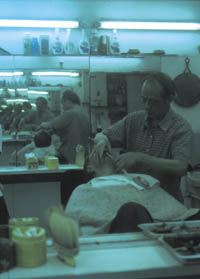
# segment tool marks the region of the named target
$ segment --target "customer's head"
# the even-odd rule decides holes
[[[165,115],[168,111],[170,107],[170,103],[175,93],[175,87],[174,83],[170,77],[166,74],[161,72],[153,72],[148,75],[145,78],[142,85],[141,94],[145,109],[148,116],[153,119],[157,120],[161,120]]]
[[[18,114],[21,113],[22,109],[22,105],[20,104],[16,104],[14,107],[14,112]]]
[[[80,105],[80,99],[78,95],[74,92],[70,90],[67,90],[63,92],[62,99],[63,110],[67,110],[71,109],[74,105]]]
[[[47,99],[46,99],[43,97],[38,97],[36,100],[37,111],[40,112],[42,112],[46,110],[48,106],[48,102]]]
[[[51,144],[51,137],[50,133],[46,132],[48,131],[41,130],[39,131],[35,134],[34,139],[35,146],[39,148],[46,147],[50,146]]]
[[[110,175],[116,173],[115,169],[114,158],[113,160],[107,152],[104,152],[104,154],[102,160],[100,161],[95,157],[97,156],[89,156],[85,161],[84,169],[88,175],[90,179],[94,177],[97,177]]]
[[[32,108],[31,104],[28,102],[24,102],[22,105],[22,107],[25,113],[28,113]]]

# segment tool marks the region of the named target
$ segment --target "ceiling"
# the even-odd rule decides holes
[[[121,0],[48,0],[0,0],[0,18],[12,18],[35,19],[65,19],[67,18],[88,21],[93,21],[102,18],[110,19],[138,20],[160,20],[164,21],[169,20],[196,21],[200,21],[200,0]]]

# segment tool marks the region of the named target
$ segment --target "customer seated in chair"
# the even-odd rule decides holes
[[[134,173],[130,174],[116,174],[114,160],[111,154],[105,152],[102,161],[96,160],[94,156],[90,158],[86,161],[85,169],[90,176],[90,181],[77,187],[73,192],[66,206],[65,211],[66,215],[74,219],[79,223],[81,235],[87,235],[101,233],[117,233],[139,231],[138,224],[159,221],[192,220],[200,219],[199,209],[187,209],[182,203],[178,201],[170,194],[160,187],[159,181],[151,176],[147,175]]]
[[[33,152],[32,153],[38,158],[39,164],[44,164],[44,158],[46,155],[53,156],[57,156],[60,145],[60,137],[54,134],[52,135],[48,132],[44,130],[40,130],[35,134],[34,139],[31,143],[27,145],[18,151],[14,151],[11,156],[10,164],[13,165],[19,166],[20,165],[25,165],[25,154]]]

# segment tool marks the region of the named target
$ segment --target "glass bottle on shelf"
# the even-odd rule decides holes
[[[66,34],[66,39],[64,49],[65,54],[67,55],[71,55],[75,54],[75,45],[71,38],[71,29],[68,28]]]
[[[24,55],[32,55],[32,42],[31,35],[28,31],[26,34],[25,32],[24,41]]]
[[[98,50],[99,38],[97,34],[97,29],[91,29],[90,40],[90,54],[92,55],[96,55],[98,54]]]
[[[63,48],[61,40],[59,34],[59,30],[57,27],[55,30],[54,41],[53,39],[52,50],[52,54],[55,55],[61,55],[63,51]]]
[[[40,54],[40,50],[38,38],[37,37],[33,37],[32,40],[32,55],[39,55]]]
[[[90,50],[90,46],[86,31],[85,29],[82,29],[80,42],[79,44],[79,48],[80,54],[85,55],[89,55]]]
[[[117,30],[115,28],[113,31],[111,42],[110,48],[111,52],[112,55],[116,55],[120,54],[120,46],[118,38]]]
[[[40,51],[41,55],[49,55],[49,36],[47,35],[40,35]]]

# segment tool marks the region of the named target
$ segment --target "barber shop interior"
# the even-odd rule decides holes
[[[200,42],[200,0],[33,0],[1,0],[0,5],[0,279],[200,279]]]

